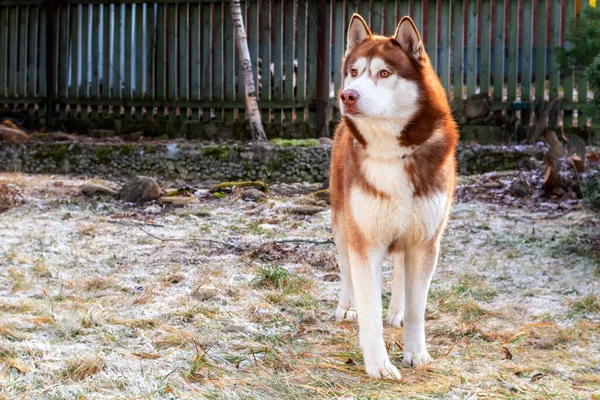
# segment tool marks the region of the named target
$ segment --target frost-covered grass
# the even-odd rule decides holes
[[[364,373],[355,324],[333,322],[338,288],[334,247],[328,244],[274,243],[283,238],[330,239],[329,210],[308,217],[288,213],[289,205],[310,204],[314,200],[296,196],[281,197],[273,189],[266,204],[246,203],[234,196],[201,204],[203,213],[168,209],[158,214],[145,213],[143,207],[128,207],[111,200],[76,197],[80,179],[0,173],[0,182],[9,182],[18,188],[24,201],[0,215],[0,398],[23,399],[175,399],[429,398],[589,398],[600,395],[600,284],[599,249],[588,246],[599,233],[600,218],[583,210],[561,215],[540,214],[481,203],[464,203],[455,205],[432,287],[427,312],[427,339],[434,362],[426,367],[402,370],[402,382],[372,380]],[[401,365],[402,328],[384,328],[393,363]],[[390,264],[385,264],[384,307],[389,304],[391,275]]]

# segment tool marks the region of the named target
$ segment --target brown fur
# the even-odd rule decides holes
[[[360,57],[371,58],[375,56],[380,57],[392,68],[392,72],[417,83],[421,97],[419,110],[406,125],[398,142],[398,146],[416,147],[415,151],[406,157],[405,168],[413,185],[415,197],[426,196],[436,191],[446,191],[451,199],[454,191],[456,170],[455,149],[458,138],[457,128],[452,116],[444,90],[435,73],[425,52],[421,50],[419,60],[404,51],[395,39],[381,36],[372,36],[346,56],[342,69],[343,77],[347,75],[349,67]],[[358,185],[367,192],[377,196],[387,197],[368,182],[361,172],[359,166],[365,156],[361,148],[369,145],[350,119],[344,117],[335,132],[331,164],[330,187],[332,208],[334,212],[344,210],[349,202],[350,190],[354,185]],[[346,230],[354,248],[362,248],[364,238],[353,222],[349,212],[345,213]],[[437,128],[443,132],[442,141],[426,142]],[[397,243],[391,243],[390,249],[399,247]],[[358,146],[353,144],[355,138]]]

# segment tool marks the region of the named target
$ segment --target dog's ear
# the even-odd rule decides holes
[[[403,50],[417,60],[420,60],[423,54],[423,46],[421,38],[416,26],[411,18],[407,16],[402,18],[397,27],[393,38],[396,40]]]
[[[347,39],[347,46],[346,55],[347,55],[366,39],[370,38],[372,34],[366,23],[362,17],[358,14],[353,14],[348,28]]]

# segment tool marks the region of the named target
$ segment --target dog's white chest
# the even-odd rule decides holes
[[[423,197],[415,197],[413,184],[406,173],[402,159],[394,160],[367,159],[363,162],[362,171],[368,182],[378,191],[386,195],[381,197],[366,191],[357,185],[351,189],[350,203],[353,217],[359,228],[366,238],[378,242],[385,243],[393,240],[402,239],[409,241],[425,241],[433,238],[446,217],[448,198],[446,192],[439,192]]]

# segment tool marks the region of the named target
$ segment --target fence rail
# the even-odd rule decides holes
[[[26,110],[37,116],[55,115],[67,119],[96,120],[109,116],[126,119],[158,118],[239,123],[245,119],[243,87],[235,45],[229,0],[164,0],[151,2],[140,0],[0,0],[0,105]],[[322,133],[329,120],[340,117],[330,107],[342,81],[340,69],[345,47],[345,32],[352,12],[361,13],[374,32],[391,35],[400,17],[411,14],[422,34],[426,49],[451,101],[463,100],[479,92],[489,93],[493,101],[493,109],[519,113],[523,124],[532,123],[532,109],[563,95],[564,125],[584,125],[589,121],[576,109],[589,98],[586,80],[561,72],[554,58],[555,47],[565,46],[565,21],[575,16],[578,9],[590,6],[584,0],[509,0],[456,0],[420,1],[379,0],[361,1],[337,0],[255,0],[242,2],[242,6],[263,121],[275,125],[304,124]]]

